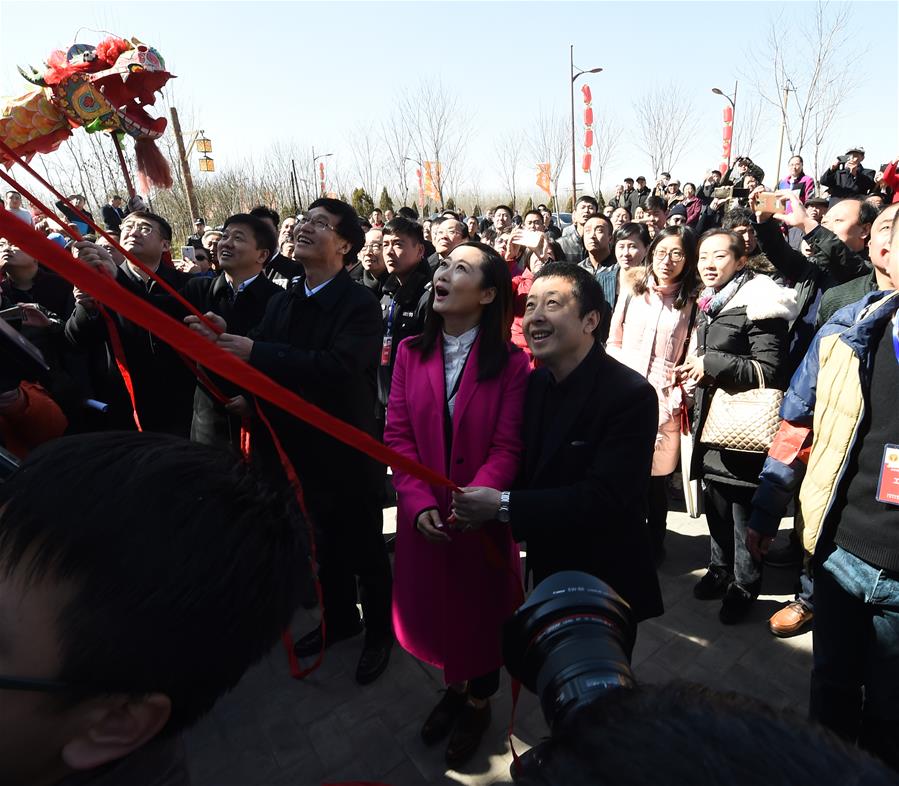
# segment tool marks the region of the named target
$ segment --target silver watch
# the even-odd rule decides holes
[[[502,491],[500,499],[500,505],[497,517],[499,522],[506,524],[510,522],[510,491]]]

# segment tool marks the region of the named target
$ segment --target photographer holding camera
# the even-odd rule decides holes
[[[820,184],[828,188],[831,207],[845,197],[863,196],[873,192],[876,188],[874,170],[862,168],[861,164],[865,157],[865,151],[863,147],[852,147],[843,156],[839,156],[827,170],[820,176]]]

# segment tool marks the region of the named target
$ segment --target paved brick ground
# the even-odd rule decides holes
[[[194,786],[314,786],[354,780],[378,781],[395,786],[507,783],[511,756],[504,732],[509,720],[509,686],[507,674],[493,706],[493,724],[476,758],[461,772],[446,770],[441,746],[426,748],[418,737],[421,722],[439,697],[440,675],[396,647],[388,671],[374,684],[363,688],[354,684],[353,675],[361,644],[361,637],[330,648],[320,670],[299,684],[288,677],[284,652],[278,647],[244,679],[186,739]],[[769,615],[792,596],[793,571],[767,569],[762,595],[747,622],[731,627],[722,626],[717,619],[718,602],[695,601],[690,590],[704,569],[709,551],[704,519],[694,520],[674,512],[669,517],[668,558],[659,571],[667,613],[641,625],[633,660],[636,676],[645,682],[662,682],[678,677],[759,697],[775,705],[805,712],[809,684],[811,633],[783,641],[772,637],[764,624]],[[516,748],[524,749],[545,737],[546,729],[535,697],[523,694],[516,720]],[[294,623],[295,634],[304,632],[314,625],[311,614],[300,611]]]

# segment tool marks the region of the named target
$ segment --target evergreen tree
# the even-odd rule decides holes
[[[475,204],[473,209],[472,214],[473,215],[477,217],[481,217],[482,215],[481,209],[479,204]]]
[[[445,206],[446,210],[456,211],[456,205],[454,199],[451,197],[446,200]]]
[[[394,211],[394,205],[387,191],[386,187],[384,187],[381,193],[379,201],[379,208],[383,211],[388,211],[386,210]]]
[[[524,216],[528,212],[534,209],[533,199],[529,197],[525,205],[521,215]]]
[[[362,187],[354,189],[352,196],[351,204],[361,218],[367,219],[374,209],[374,202]]]
[[[569,198],[566,204],[565,210],[564,212],[572,213],[573,211],[574,206],[573,197],[569,197]]]

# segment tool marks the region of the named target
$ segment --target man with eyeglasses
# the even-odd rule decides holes
[[[265,486],[234,455],[160,434],[115,432],[78,435],[55,440],[30,453],[21,469],[0,485],[0,747],[0,782],[5,786],[186,786],[190,781],[180,734],[205,714],[275,645],[298,605],[301,575],[295,567],[302,554],[300,534],[281,497]]]
[[[325,198],[314,201],[295,229],[295,255],[306,273],[288,289],[270,298],[261,325],[247,337],[234,334],[223,318],[211,313],[206,316],[225,332],[217,336],[192,316],[184,320],[194,329],[333,416],[375,437],[376,372],[381,352],[381,316],[376,299],[365,288],[355,285],[346,269],[346,261],[356,258],[365,240],[355,209],[340,200]],[[307,506],[316,531],[328,646],[366,631],[365,643],[355,675],[361,685],[375,680],[388,665],[393,639],[391,621],[391,570],[382,534],[383,465],[273,406],[263,403],[263,408],[303,486]],[[286,486],[287,480],[267,430],[257,421],[253,421],[251,437],[255,460],[267,477],[278,478]],[[299,657],[314,657],[323,645],[323,630],[318,626],[297,641],[294,649]],[[355,605],[361,597],[364,626]]]
[[[357,282],[368,288],[380,299],[383,285],[389,275],[383,255],[383,228],[372,228],[365,234],[365,243],[361,249],[358,257],[362,273]]]
[[[469,230],[463,222],[453,217],[444,217],[438,225],[436,221],[432,227],[432,235],[436,252],[428,257],[428,265],[432,274],[441,263],[446,259],[454,248],[469,239]]]
[[[146,330],[113,311],[107,310],[118,330],[134,391],[136,411],[143,430],[162,432],[189,437],[195,381],[194,376],[175,351]],[[103,370],[95,380],[95,399],[109,403],[108,428],[131,429],[135,427],[132,405],[116,361],[106,325],[93,299],[75,289],[76,306],[65,327],[65,335],[72,344],[81,348],[105,347],[106,355]],[[176,290],[181,290],[192,276],[161,263],[163,254],[169,250],[172,238],[172,228],[165,219],[151,212],[131,212],[122,222],[120,240],[123,249]],[[128,260],[117,266],[108,251],[93,243],[82,241],[73,245],[73,255],[89,264],[101,267],[128,291],[160,307],[164,291],[145,271]]]

